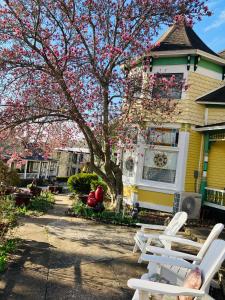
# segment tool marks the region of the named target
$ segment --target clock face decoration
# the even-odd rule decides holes
[[[126,170],[130,172],[132,172],[134,168],[134,161],[132,157],[130,157],[126,160],[125,164]]]
[[[166,166],[168,161],[167,155],[164,153],[156,153],[153,160],[154,160],[154,163],[156,166],[161,168]]]

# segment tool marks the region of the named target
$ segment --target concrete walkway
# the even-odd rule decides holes
[[[87,300],[91,299],[106,300],[112,299],[119,300],[127,300],[132,298],[133,291],[127,287],[127,280],[132,277],[140,277],[147,269],[137,263],[137,255],[132,255],[134,229],[125,227],[119,227],[111,225],[104,225],[89,221],[65,216],[65,211],[71,205],[71,201],[66,196],[57,196],[55,208],[46,215],[39,217],[31,217],[23,218],[19,227],[16,228],[14,235],[22,239],[21,245],[17,254],[9,265],[8,269],[0,278],[0,300],[54,300],[58,299],[62,300],[66,299]]]

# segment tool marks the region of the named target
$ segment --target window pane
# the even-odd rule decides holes
[[[161,73],[163,74],[158,74],[157,77],[155,86],[153,88],[152,95],[153,99],[155,96],[155,98],[160,97],[158,98],[177,99],[181,99],[183,82],[183,73],[174,73],[176,74],[168,73]],[[175,76],[174,85],[171,87],[166,88],[167,86],[167,84],[163,83],[163,78],[167,79],[165,80],[170,80],[172,76]]]
[[[142,178],[145,180],[149,180],[153,181],[171,183],[175,183],[176,171],[177,161],[177,157],[178,153],[176,152],[162,151],[164,152],[152,150],[147,149],[145,152],[144,162],[143,173]]]
[[[179,134],[179,130],[177,129],[158,128],[149,128],[148,131],[146,142],[148,144],[157,145],[168,146],[177,147],[178,145]]]

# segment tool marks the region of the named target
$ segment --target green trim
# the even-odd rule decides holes
[[[184,57],[170,57],[158,58],[154,58],[153,61],[153,66],[168,65],[186,65],[187,63],[187,58],[186,56]]]
[[[160,58],[153,57],[153,66],[180,65],[187,65],[187,54],[186,56],[178,57],[158,57]],[[198,66],[202,67],[209,70],[216,72],[222,75],[223,73],[223,67],[217,64],[207,60],[203,58],[201,58],[198,64]],[[194,65],[195,60],[195,56],[192,55],[190,64],[193,65]],[[136,67],[140,67],[142,66],[142,62],[139,62],[136,66]]]
[[[206,60],[202,58],[201,59],[198,65],[199,66],[212,71],[216,72],[220,74],[223,74],[223,67],[212,62]]]
[[[207,187],[207,177],[202,176],[202,178],[200,188],[200,192],[202,195],[202,200],[204,201],[206,196],[206,192],[205,187]],[[209,147],[209,133],[205,133],[204,136],[204,158],[205,158],[206,155],[208,158]],[[204,160],[203,167],[203,172],[207,172],[208,168],[208,161],[206,161]]]

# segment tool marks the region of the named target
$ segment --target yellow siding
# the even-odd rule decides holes
[[[225,122],[225,108],[208,108],[208,124],[214,124],[218,123]]]
[[[190,131],[189,144],[188,155],[186,171],[185,186],[185,191],[190,192],[194,192],[195,190],[195,186],[194,171],[198,169],[201,173],[202,167],[202,162],[200,162],[200,170],[199,167],[199,161],[201,156],[200,151],[201,153],[201,146],[202,138],[202,134],[194,131]],[[197,184],[199,184],[200,180],[200,178],[198,178],[198,180]]]
[[[225,142],[216,142],[211,145],[209,152],[208,174],[207,182],[207,186],[216,188],[223,189],[225,188]]]
[[[168,194],[157,192],[149,191],[138,189],[138,201],[156,205],[168,206],[172,207],[173,205],[174,194]],[[130,197],[131,189],[129,186],[125,186],[124,189],[124,196]]]
[[[187,123],[195,125],[204,125],[204,116],[205,106],[203,105],[197,104],[195,101],[198,97],[222,85],[223,83],[222,81],[211,78],[197,73],[191,72],[189,72],[188,81],[189,88],[187,90],[185,99],[181,101],[179,106],[181,113],[179,117],[179,122]]]
[[[153,204],[157,205],[168,206],[172,207],[173,205],[174,194],[166,194],[158,192],[149,191],[143,190],[138,190],[138,200],[142,202],[152,203]]]

